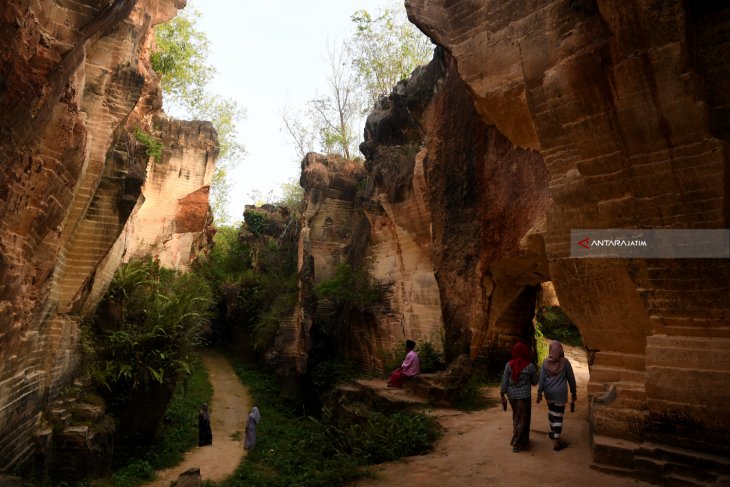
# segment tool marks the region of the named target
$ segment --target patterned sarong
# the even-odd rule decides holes
[[[531,418],[531,401],[529,397],[524,399],[508,399],[513,412],[513,436],[511,442],[511,446],[526,451],[529,447],[529,434]]]

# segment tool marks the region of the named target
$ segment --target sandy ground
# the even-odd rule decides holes
[[[201,356],[208,371],[213,390],[213,396],[211,404],[211,424],[213,435],[213,446],[198,447],[186,453],[183,462],[175,467],[158,472],[157,480],[147,485],[157,487],[168,487],[171,481],[176,480],[181,473],[191,468],[200,468],[202,480],[222,481],[231,476],[240,463],[245,452],[242,439],[246,421],[252,405],[248,392],[239,380],[230,364],[224,356],[212,351],[207,351]]]
[[[407,484],[422,487],[512,487],[545,485],[585,487],[646,486],[651,484],[600,473],[589,468],[590,454],[586,388],[588,369],[585,356],[581,350],[566,348],[566,354],[575,370],[578,388],[578,399],[575,413],[566,412],[562,437],[570,446],[561,452],[552,451],[553,443],[548,437],[547,407],[545,401],[535,406],[536,387],[532,395],[531,446],[528,452],[513,453],[509,444],[511,439],[511,408],[504,412],[500,406],[476,412],[463,412],[450,409],[435,409],[430,412],[443,427],[443,435],[432,453],[376,466],[370,468],[376,478],[353,483],[352,487],[389,487]],[[497,388],[489,388],[489,395],[495,399],[499,396]],[[384,394],[390,394],[383,381]]]

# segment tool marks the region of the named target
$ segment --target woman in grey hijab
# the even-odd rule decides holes
[[[559,451],[567,447],[567,443],[561,440],[562,429],[569,388],[571,393],[571,412],[573,412],[576,399],[576,381],[570,362],[565,358],[562,344],[554,339],[549,346],[549,355],[544,359],[539,378],[537,398],[537,402],[540,403],[544,394],[548,404],[548,419],[551,431],[548,436],[554,440],[554,450]]]
[[[256,430],[257,426],[260,421],[260,415],[259,411],[257,407],[253,407],[249,415],[245,435],[244,446],[245,450],[251,450],[254,448],[256,440]]]

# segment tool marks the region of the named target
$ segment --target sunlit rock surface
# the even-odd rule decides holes
[[[539,284],[550,279],[542,236],[548,203],[547,172],[538,152],[515,147],[495,129],[486,125],[476,112],[466,86],[457,75],[455,62],[441,49],[430,64],[397,85],[388,97],[381,97],[367,121],[361,150],[366,157],[364,165],[311,153],[303,162],[302,184],[306,200],[300,244],[300,270],[303,274],[299,313],[279,334],[287,337],[288,355],[299,364],[296,370],[302,373],[313,338],[309,331],[317,319],[326,322],[335,311],[328,299],[308,300],[315,285],[333,276],[338,263],[349,262],[366,270],[384,291],[383,303],[349,311],[337,324],[342,350],[367,368],[381,370],[405,339],[431,342],[438,350],[445,344],[448,361],[466,352],[487,365],[486,357],[501,364],[503,353],[517,338],[531,339],[532,319]]]
[[[561,305],[579,327],[591,356],[591,416],[595,466],[651,479],[686,478],[712,483],[729,472],[730,414],[725,406],[730,395],[730,263],[726,260],[575,260],[569,258],[570,228],[728,228],[730,175],[728,163],[730,81],[730,8],[723,2],[625,2],[616,0],[527,2],[406,0],[409,17],[436,42],[450,52],[484,122],[495,126],[515,145],[540,151],[549,175],[550,206],[544,232],[550,275]]]
[[[141,191],[140,205],[127,222],[124,233],[120,238],[126,245],[124,260],[153,254],[164,268],[186,270],[199,252],[203,252],[208,246],[209,227],[213,223],[209,205],[209,190],[218,151],[217,135],[210,122],[182,121],[159,116],[153,122],[154,133],[159,135],[164,147],[160,161],[153,158],[148,162],[146,179]]]
[[[0,37],[3,43],[0,62],[0,320],[0,470],[22,463],[34,454],[33,431],[39,423],[40,413],[68,380],[77,361],[78,320],[92,311],[110,280],[116,266],[99,264],[114,258],[110,253],[132,211],[141,209],[140,190],[149,171],[157,182],[161,167],[147,168],[146,148],[134,138],[135,127],[171,142],[165,154],[174,160],[177,134],[167,135],[153,125],[153,116],[161,110],[159,82],[148,61],[153,26],[174,16],[185,0],[117,1],[46,2],[10,0],[0,5]],[[174,197],[193,204],[179,205],[172,234],[188,234],[206,227],[207,200],[199,195],[209,176],[201,176],[197,188],[182,190]],[[209,173],[210,159],[202,167],[190,171]],[[183,261],[187,242],[176,244]],[[209,135],[210,125],[198,124],[198,130]],[[191,213],[179,208],[199,208]]]

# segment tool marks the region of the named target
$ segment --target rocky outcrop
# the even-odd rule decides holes
[[[591,416],[595,466],[654,479],[689,478],[708,483],[716,482],[726,465],[714,455],[730,455],[730,415],[724,407],[730,383],[730,326],[727,303],[730,263],[726,260],[570,259],[570,229],[588,228],[727,228],[729,223],[728,104],[730,7],[721,3],[597,1],[495,2],[406,0],[409,17],[437,43],[449,51],[483,121],[498,128],[512,144],[540,152],[548,171],[551,203],[545,224],[544,238],[550,276],[563,309],[579,327],[591,355]]]
[[[456,71],[456,65],[447,53],[439,49],[430,65],[419,69],[407,80],[400,83],[388,98],[382,98],[368,119],[362,151],[367,157],[366,165],[374,181],[373,195],[366,211],[372,215],[376,206],[401,233],[389,253],[372,246],[373,259],[399,273],[411,264],[421,288],[406,283],[400,301],[392,303],[395,310],[409,310],[419,305],[419,299],[429,300],[432,324],[429,334],[410,329],[411,337],[431,339],[439,332],[445,335],[446,356],[450,361],[465,352],[476,358],[501,363],[503,350],[517,339],[531,339],[533,310],[537,285],[549,279],[541,233],[548,203],[547,176],[541,157],[534,151],[516,148],[497,130],[485,124],[474,109],[470,93]]]
[[[212,234],[212,215],[209,204],[209,190],[219,149],[216,132],[210,122],[173,120],[159,114],[153,121],[153,133],[158,135],[163,147],[161,159],[151,158],[147,166],[147,172],[138,207],[128,219],[124,231],[115,245],[123,248],[123,261],[153,254],[163,267],[170,269],[187,270],[197,255],[209,247]]]
[[[347,262],[349,248],[352,242],[354,228],[362,226],[363,220],[356,205],[357,181],[361,178],[363,170],[361,165],[334,155],[327,156],[310,152],[303,160],[300,183],[305,190],[302,214],[297,246],[297,267],[299,271],[299,286],[297,304],[293,315],[281,323],[273,349],[267,355],[268,362],[273,365],[284,375],[296,376],[306,373],[311,343],[312,324],[317,320],[328,323],[333,320],[335,311],[333,303],[327,299],[317,299],[314,293],[314,287],[323,281],[332,278],[339,263]]]
[[[539,283],[550,280],[541,234],[548,204],[547,173],[538,152],[516,148],[497,130],[485,124],[474,109],[468,89],[458,75],[455,63],[445,51],[438,50],[433,61],[396,86],[388,97],[381,97],[367,121],[361,152],[366,156],[364,167],[337,158],[310,154],[303,161],[302,183],[306,199],[300,243],[301,303],[310,303],[299,307],[300,314],[285,328],[291,357],[297,356],[301,374],[311,345],[313,323],[335,322],[339,348],[368,369],[381,370],[406,338],[430,342],[438,349],[445,345],[449,361],[466,352],[484,366],[488,358],[502,365],[502,352],[518,338],[532,338],[532,318]],[[344,262],[356,269],[364,269],[384,293],[381,304],[334,310],[333,303],[312,294],[314,286],[333,276],[337,265]]]
[[[107,286],[116,267],[103,264],[117,259],[114,246],[132,210],[142,208],[138,201],[146,173],[160,174],[162,165],[147,169],[147,148],[134,136],[137,130],[154,133],[152,118],[161,108],[158,78],[148,64],[153,25],[173,17],[185,0],[157,0],[141,3],[132,0],[65,2],[31,2],[11,0],[0,5],[0,36],[5,47],[0,55],[0,233],[0,438],[0,470],[25,461],[34,451],[32,430],[39,424],[39,413],[69,379],[77,360],[75,351],[80,318],[90,313]],[[175,233],[184,234],[205,226],[205,217],[180,212],[174,219]],[[180,150],[176,145],[185,129],[176,129],[173,122],[160,122],[179,132],[168,137],[160,126],[160,135],[171,144],[161,164],[169,163]],[[205,183],[177,197],[202,209],[204,197],[195,194]],[[209,125],[197,125],[200,135],[210,132]]]

